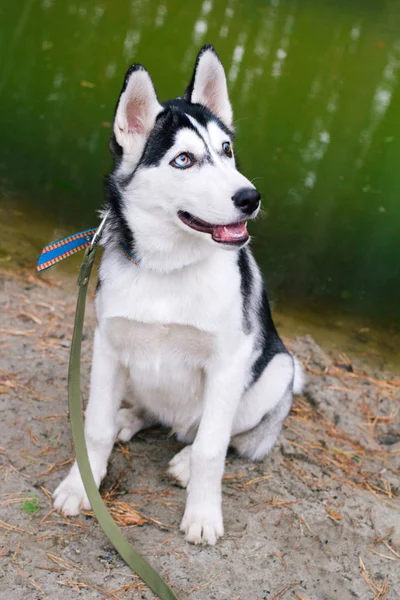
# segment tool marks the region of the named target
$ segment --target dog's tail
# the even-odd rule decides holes
[[[294,395],[301,395],[303,391],[305,383],[305,375],[304,370],[301,364],[297,358],[293,356],[294,367],[293,390]]]

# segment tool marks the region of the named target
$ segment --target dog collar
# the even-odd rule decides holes
[[[66,258],[86,248],[92,244],[94,238],[100,235],[106,220],[104,218],[99,227],[79,232],[51,243],[43,248],[38,260],[36,271],[38,273],[51,267]],[[121,243],[121,247],[126,257],[137,265],[141,262],[125,244]]]
[[[120,245],[126,257],[130,260],[137,265],[139,265],[140,261],[134,254],[133,252],[129,250],[129,249],[125,244],[121,242]]]

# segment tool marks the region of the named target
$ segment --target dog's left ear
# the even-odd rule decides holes
[[[157,115],[162,109],[157,97],[150,75],[142,65],[135,64],[127,72],[116,110],[113,127],[115,139],[123,151],[125,157],[132,161],[138,161],[151,131],[154,126]]]
[[[193,75],[190,83],[185,93],[185,99],[193,103],[197,103],[206,107],[222,121],[227,127],[231,128],[233,115],[228,93],[226,78],[223,66],[217,54],[212,45],[208,44],[201,49],[198,55]]]

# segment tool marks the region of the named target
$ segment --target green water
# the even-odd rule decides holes
[[[3,0],[0,6],[0,156],[1,220],[0,259],[31,263],[40,246],[56,235],[96,224],[95,210],[103,203],[102,178],[111,164],[107,148],[114,105],[127,67],[134,61],[142,62],[152,74],[160,100],[184,93],[197,51],[203,43],[213,42],[226,67],[236,121],[237,149],[242,169],[261,190],[266,217],[251,225],[255,251],[264,271],[271,295],[279,311],[294,315],[313,315],[333,327],[335,323],[354,323],[356,333],[371,327],[395,336],[400,327],[400,173],[400,0],[211,0],[183,2],[176,0],[73,0]]]

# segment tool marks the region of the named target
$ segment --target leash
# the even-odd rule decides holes
[[[44,253],[58,249],[58,256],[44,256],[45,260],[41,260],[43,253],[40,257],[37,270],[43,270],[86,246],[86,248],[78,278],[78,293],[73,333],[71,345],[68,375],[68,391],[70,422],[76,458],[84,486],[93,511],[105,535],[126,563],[153,591],[162,600],[179,600],[159,574],[132,546],[127,540],[111,516],[98,490],[94,480],[88,456],[84,433],[84,425],[80,386],[80,380],[81,344],[86,302],[87,290],[99,240],[107,218],[107,213],[97,230],[87,230],[43,248]],[[70,242],[73,237],[74,248],[65,248]],[[49,260],[54,261],[49,266],[39,267],[44,264],[48,264]]]
[[[99,227],[86,230],[74,234],[51,243],[43,248],[38,260],[36,268],[36,272],[38,273],[51,267],[66,258],[90,246],[95,238],[99,239],[109,213],[107,211]],[[120,243],[121,249],[127,258],[138,265],[140,261],[130,249],[124,243]]]

